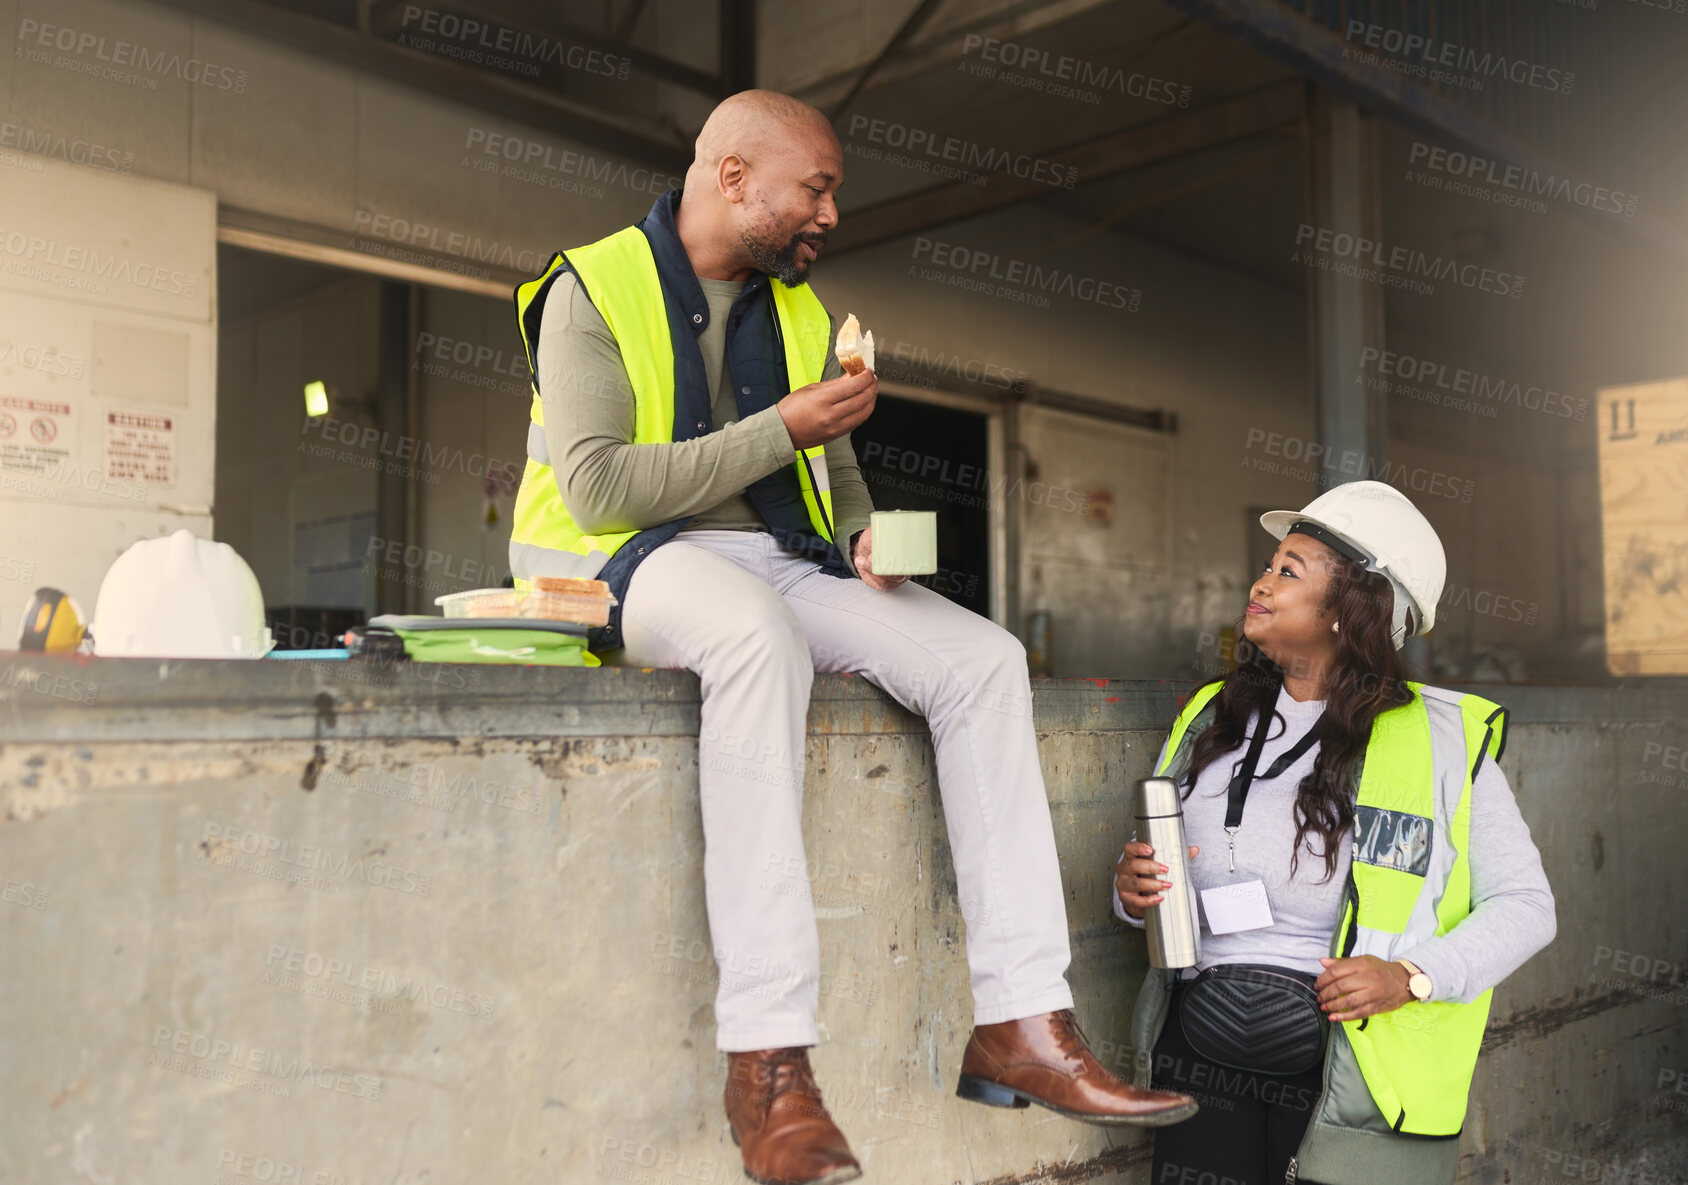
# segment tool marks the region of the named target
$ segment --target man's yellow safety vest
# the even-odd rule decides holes
[[[1414,699],[1377,717],[1358,773],[1350,880],[1330,953],[1341,958],[1371,955],[1390,962],[1458,924],[1471,910],[1469,853],[1470,791],[1477,769],[1504,749],[1505,710],[1485,699],[1410,683]],[[1486,991],[1471,1002],[1411,1001],[1397,1010],[1333,1026],[1325,1060],[1324,1088],[1292,1171],[1329,1185],[1383,1185],[1398,1181],[1453,1181],[1457,1146],[1493,991]],[[1199,687],[1174,724],[1157,775],[1183,779],[1192,764],[1194,742],[1214,716],[1210,707],[1222,684],[1215,682]],[[1147,1085],[1149,1057],[1165,1019],[1170,973],[1152,969],[1139,1000],[1133,1026],[1140,1081]]]
[[[633,444],[654,444],[694,438],[709,430],[709,391],[690,391],[690,417],[676,426],[676,334],[657,256],[643,226],[632,226],[586,246],[555,254],[539,276],[515,289],[516,311],[533,379],[527,460],[514,509],[510,547],[511,572],[519,589],[546,575],[606,578],[619,600],[638,561],[679,532],[688,520],[600,534],[582,532],[568,510],[545,443],[537,360],[540,319],[546,294],[560,274],[571,270],[617,341],[635,399]],[[822,445],[794,452],[792,465],[746,491],[772,531],[790,551],[831,549],[833,512]],[[792,390],[820,380],[830,348],[830,318],[807,284],[794,288],[769,281],[774,317],[771,344],[783,348],[784,383],[775,381],[762,397],[772,402]],[[593,632],[593,649],[620,646],[617,613],[607,629]],[[739,399],[741,417],[755,410]]]

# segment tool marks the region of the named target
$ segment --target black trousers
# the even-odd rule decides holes
[[[1150,1185],[1282,1185],[1322,1089],[1322,1067],[1296,1076],[1258,1075],[1221,1066],[1200,1056],[1184,1038],[1178,1019],[1181,989],[1175,989],[1166,1026],[1153,1051],[1152,1085],[1193,1095],[1202,1108],[1191,1120],[1157,1129]],[[1315,1185],[1302,1179],[1297,1185]]]

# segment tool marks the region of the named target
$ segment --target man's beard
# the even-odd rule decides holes
[[[749,232],[742,232],[741,239],[757,269],[777,279],[788,287],[796,287],[805,282],[811,266],[810,261],[799,257],[798,243],[808,242],[817,247],[825,246],[826,234],[798,234],[782,246],[772,247],[763,239],[754,238]]]

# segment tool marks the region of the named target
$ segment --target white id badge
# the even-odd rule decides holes
[[[1249,881],[1201,890],[1201,896],[1209,930],[1214,936],[1273,926],[1274,922],[1263,881],[1257,879]]]

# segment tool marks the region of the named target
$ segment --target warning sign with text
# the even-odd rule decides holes
[[[0,395],[0,471],[22,472],[40,475],[55,471],[70,458],[74,445],[72,405],[54,400]]]
[[[105,475],[108,480],[169,486],[174,484],[175,416],[117,411],[107,411],[106,416]]]

